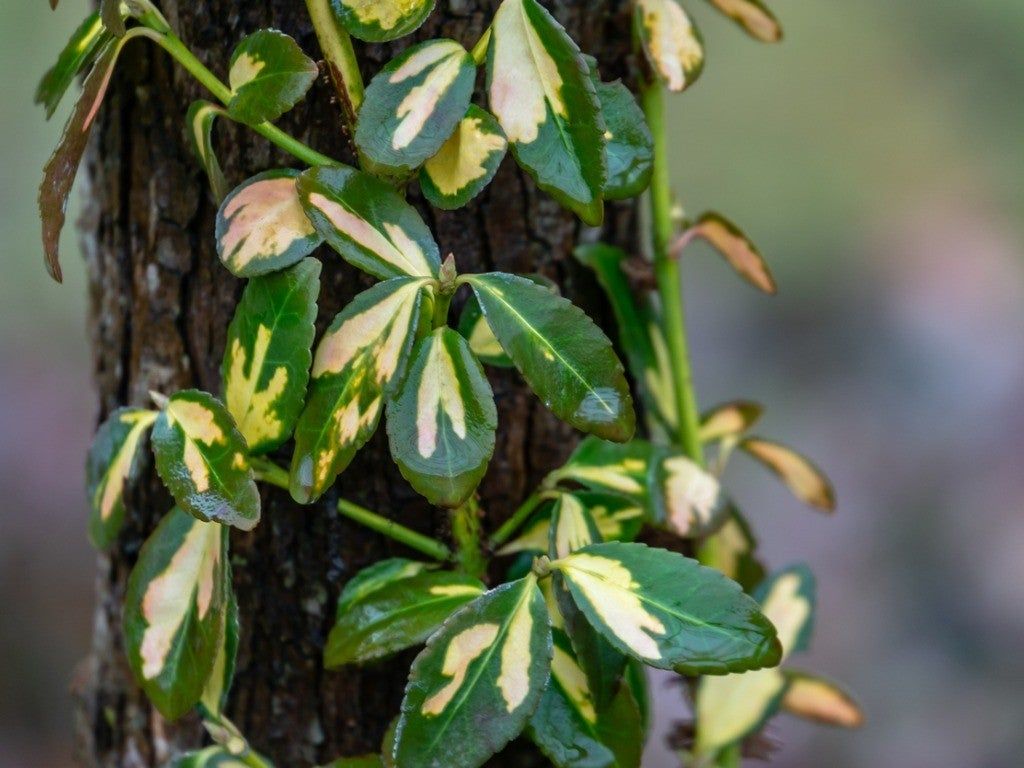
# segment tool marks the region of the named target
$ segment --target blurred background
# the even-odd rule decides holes
[[[868,725],[853,734],[778,719],[770,731],[784,745],[774,765],[789,767],[1012,768],[1024,753],[1024,284],[1024,4],[1016,0],[816,0],[812,3],[774,2],[788,37],[779,47],[755,44],[700,2],[689,2],[710,51],[703,81],[673,104],[675,182],[690,214],[716,208],[739,223],[769,257],[782,291],[768,299],[748,288],[708,251],[688,250],[686,292],[700,396],[705,405],[740,396],[760,400],[769,407],[760,432],[804,449],[834,476],[841,504],[834,519],[808,512],[758,469],[737,459],[729,472],[734,494],[751,519],[773,566],[806,560],[820,577],[818,627],[813,650],[792,663],[847,682],[868,711]],[[31,104],[35,84],[84,13],[86,0],[64,0],[55,16],[43,0],[5,2],[0,39],[0,233],[5,263],[0,285],[0,498],[0,765],[60,767],[71,764],[69,680],[90,643],[94,557],[86,539],[82,464],[95,415],[84,321],[84,271],[73,232],[66,233],[66,286],[51,284],[42,267],[35,204],[35,185],[68,108],[49,124]],[[649,768],[674,765],[660,744],[651,745]]]

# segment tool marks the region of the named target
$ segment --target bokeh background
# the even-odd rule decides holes
[[[839,514],[829,519],[803,509],[761,471],[738,459],[729,473],[734,494],[752,519],[772,564],[807,561],[820,576],[820,609],[814,649],[793,662],[848,682],[869,712],[868,726],[854,734],[832,731],[778,719],[771,732],[784,745],[775,765],[792,767],[1012,768],[1024,753],[1024,195],[1024,4],[1017,0],[823,0],[774,3],[788,34],[782,46],[759,46],[695,0],[689,3],[705,35],[710,57],[702,83],[672,104],[675,182],[690,213],[716,208],[740,223],[768,255],[782,289],[778,298],[764,298],[739,281],[709,252],[688,252],[686,292],[700,396],[705,404],[743,395],[769,406],[762,432],[803,448],[834,475],[840,500]],[[0,765],[60,767],[71,764],[69,683],[89,644],[95,556],[86,541],[82,464],[96,414],[84,326],[84,271],[73,232],[66,238],[66,286],[49,283],[42,267],[34,202],[37,179],[67,110],[48,124],[31,104],[34,85],[85,11],[85,0],[65,0],[55,16],[42,0],[5,1],[0,31],[0,238],[0,499]],[[650,768],[674,764],[659,743],[647,755]]]

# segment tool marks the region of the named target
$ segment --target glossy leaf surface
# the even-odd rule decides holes
[[[737,226],[720,214],[711,212],[704,214],[681,234],[673,247],[673,253],[677,255],[690,243],[696,239],[703,239],[713,247],[741,277],[764,293],[773,294],[777,293],[777,285],[765,259],[759,250]]]
[[[186,117],[191,145],[207,176],[212,193],[217,202],[221,203],[228,194],[229,189],[213,145],[213,127],[218,117],[227,116],[227,112],[221,107],[206,100],[199,100],[192,104]]]
[[[477,768],[521,732],[537,705],[549,679],[552,654],[551,632],[543,597],[533,575],[494,589],[459,611],[433,636],[413,664],[397,728],[393,755],[395,764],[407,768]]]
[[[764,411],[763,406],[758,403],[750,401],[737,400],[721,404],[702,414],[699,434],[701,441],[706,443],[727,438],[738,437],[747,431],[759,421]]]
[[[227,109],[234,118],[251,125],[274,121],[297,104],[304,96],[320,73],[315,61],[306,56],[294,40],[280,31],[265,29],[248,36],[237,46],[232,55],[228,79],[232,96]]]
[[[446,210],[453,210],[463,207],[479,194],[493,179],[507,151],[508,143],[495,117],[488,112],[475,105],[470,105],[466,114],[459,122],[453,133],[434,155],[426,161],[419,175],[420,186],[426,199],[436,207]]]
[[[229,327],[222,373],[225,403],[247,444],[251,455],[265,453],[279,446],[289,438],[304,404],[311,360],[319,289],[320,263],[311,257],[284,271],[252,279],[247,286]]]
[[[391,453],[401,472],[411,485],[433,505],[454,508],[460,506],[473,494],[484,475],[494,450],[497,413],[491,388],[480,364],[473,355],[466,340],[450,328],[439,328],[418,343],[409,372],[395,398],[388,404],[387,425]]]
[[[623,200],[639,195],[649,186],[653,170],[653,140],[643,112],[632,93],[621,81],[603,83],[596,79],[595,86],[606,126],[605,140],[605,150],[607,165],[607,177],[604,188],[604,197],[609,200]]]
[[[158,473],[179,506],[200,520],[218,522],[248,531],[255,527],[260,517],[260,498],[249,463],[247,445],[226,408],[209,394],[195,390],[186,390],[172,396],[154,426],[152,440]]]
[[[657,451],[651,444],[641,439],[635,439],[623,444],[613,443],[593,437],[588,437],[582,441],[564,465],[549,475],[549,481],[572,481],[592,489],[608,491],[624,495],[641,503],[645,509],[653,510],[653,503],[649,492]]]
[[[596,92],[585,61],[577,46],[553,17],[535,0],[504,0],[494,18],[488,58],[488,86],[490,105],[509,141],[517,161],[534,179],[539,187],[579,215],[584,222],[597,226],[603,219],[603,191],[606,175],[603,139],[605,128]]]
[[[111,39],[112,35],[103,25],[98,13],[91,13],[75,32],[59,55],[56,63],[44,76],[39,84],[35,96],[35,103],[43,105],[48,119],[52,117],[64,96],[79,74],[85,70],[94,60],[96,56]]]
[[[426,571],[416,575],[387,583],[341,611],[328,638],[324,653],[324,665],[329,668],[381,659],[406,648],[425,642],[434,631],[456,611],[477,598],[485,591],[484,585],[474,578],[450,572]]]
[[[92,542],[98,549],[107,549],[117,537],[123,524],[125,515],[124,492],[127,482],[132,478],[141,441],[158,416],[154,411],[135,408],[123,408],[114,411],[99,429],[90,448],[86,465],[87,491],[90,503],[89,535]]]
[[[401,580],[410,578],[433,568],[432,564],[400,558],[389,558],[377,562],[361,570],[346,583],[338,599],[336,615],[336,619],[340,617],[358,602],[384,587]]]
[[[440,267],[439,249],[430,231],[416,210],[409,204],[388,184],[370,175],[346,167],[323,167],[309,170],[300,177],[298,187],[303,206],[317,230],[330,246],[356,267],[380,279],[402,276],[437,277]]]
[[[657,491],[654,495],[657,519],[663,525],[678,536],[686,538],[702,538],[715,532],[723,525],[730,512],[731,504],[718,479],[682,454],[672,452],[659,457],[655,474]]]
[[[640,545],[615,542],[593,545],[552,564],[561,573],[575,602],[592,626],[601,632],[617,649],[652,666],[675,670],[684,674],[721,674],[778,664],[781,651],[775,630],[752,599],[742,593],[737,585],[717,572],[677,554]]]
[[[174,720],[187,712],[200,698],[224,636],[229,587],[226,542],[222,526],[212,523],[203,523],[175,507],[160,523],[144,545],[129,578],[125,597],[124,616],[125,648],[132,671],[150,700],[167,719]]]
[[[835,493],[831,482],[824,472],[805,457],[787,446],[760,438],[750,437],[740,443],[741,448],[776,475],[798,499],[817,509],[828,512],[834,511],[836,506]]]
[[[572,494],[562,494],[555,503],[551,515],[549,538],[548,555],[553,559],[565,557],[579,549],[602,541],[600,533],[591,514],[578,498]]]
[[[295,431],[296,444],[291,467],[291,494],[299,503],[307,503],[320,497],[348,465],[356,453],[375,431],[385,400],[402,380],[423,316],[423,280],[397,278],[382,283],[360,294],[338,315],[321,340],[314,359],[309,394]]]
[[[555,415],[577,428],[606,439],[623,442],[631,438],[635,429],[635,414],[623,369],[608,339],[586,314],[570,302],[527,279],[500,273],[466,277],[495,336],[533,390]]]
[[[836,683],[822,677],[792,670],[784,670],[788,685],[781,707],[788,713],[804,719],[827,725],[849,728],[858,728],[864,724],[864,713],[852,696]]]
[[[772,13],[761,0],[707,0],[718,10],[738,23],[749,35],[763,42],[778,42],[782,37],[782,30],[780,24]]]
[[[435,0],[331,0],[331,5],[338,18],[353,37],[369,42],[386,42],[406,35],[416,30],[431,13],[435,5]]]
[[[474,355],[482,362],[490,366],[506,368],[515,367],[512,361],[507,355],[494,335],[481,309],[475,294],[470,294],[464,306],[459,320],[458,331],[467,340]]]
[[[702,40],[699,32],[677,0],[636,0],[636,25],[646,58],[651,68],[670,91],[680,92],[692,85],[701,74],[704,64],[704,53]]]

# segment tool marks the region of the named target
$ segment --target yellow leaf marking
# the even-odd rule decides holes
[[[361,408],[358,398],[352,400],[336,411],[334,424],[335,432],[334,438],[320,454],[317,464],[317,477],[322,485],[326,480],[332,463],[340,448],[351,444],[360,432],[374,424],[379,414],[382,401],[379,395],[366,408]]]
[[[594,543],[585,519],[582,505],[576,497],[568,494],[560,496],[559,505],[559,511],[558,520],[555,532],[555,540],[556,558],[564,558],[576,550]]]
[[[181,399],[169,401],[166,412],[170,422],[179,424],[184,434],[184,443],[183,460],[198,493],[203,493],[209,489],[209,470],[206,460],[198,446],[198,441],[210,446],[226,441],[226,437],[216,423],[214,413],[200,403]]]
[[[454,584],[450,585],[435,585],[429,589],[429,594],[445,597],[452,597],[463,596],[478,595],[482,592],[478,587],[471,585],[465,585]]]
[[[679,456],[664,460],[664,465],[667,475],[665,486],[666,504],[668,508],[668,522],[673,531],[680,536],[691,535],[701,527],[710,523],[713,515],[722,505],[720,484],[715,477],[704,471],[687,458]]]
[[[589,723],[596,723],[597,717],[595,708],[585,673],[574,658],[556,644],[554,650],[552,665],[552,675],[581,715]]]
[[[642,494],[645,486],[627,473],[627,466],[623,463],[606,465],[597,467],[581,466],[572,467],[568,474],[572,479],[597,483],[607,488],[630,494]]]
[[[417,447],[421,457],[428,458],[436,453],[440,414],[447,414],[456,435],[464,440],[466,436],[465,406],[462,398],[458,379],[452,358],[440,337],[436,336],[432,339],[428,358],[423,370],[417,397]]]
[[[362,24],[376,24],[383,30],[393,29],[397,24],[414,13],[424,4],[424,0],[342,0],[342,4],[353,11]]]
[[[500,628],[497,624],[487,623],[470,627],[453,637],[447,648],[442,668],[442,674],[451,679],[447,684],[422,704],[421,711],[424,716],[436,716],[441,714],[454,697],[465,681],[469,665],[495,642]]]
[[[751,732],[764,718],[766,709],[785,687],[785,677],[776,669],[764,669],[755,671],[718,677],[709,676],[702,679],[698,692],[696,706],[696,718],[698,725],[696,746],[699,753],[708,753],[734,742]]]
[[[694,32],[692,24],[682,7],[674,0],[638,0],[647,34],[645,41],[654,64],[670,89],[674,91],[682,91],[688,83],[688,74],[701,64],[703,49]]]
[[[396,115],[400,122],[392,138],[392,149],[401,150],[409,146],[421,132],[426,122],[435,111],[439,102],[459,75],[465,52],[463,48],[454,42],[442,41],[418,51],[390,77],[390,82],[396,84],[419,74],[428,67],[432,67],[423,83],[411,89],[399,105]]]
[[[791,682],[783,701],[784,708],[793,714],[820,722],[843,727],[854,728],[861,726],[864,720],[863,713],[857,704],[840,690],[826,681],[796,676]]]
[[[222,213],[228,221],[228,226],[221,239],[221,252],[225,261],[237,270],[245,267],[255,260],[270,258],[283,254],[297,241],[311,236],[315,230],[302,208],[296,189],[296,179],[288,177],[258,181],[242,189],[229,200]]]
[[[506,137],[480,129],[483,121],[477,117],[465,117],[459,124],[455,132],[446,142],[434,157],[426,162],[425,171],[440,193],[446,196],[453,196],[487,174],[486,161],[494,154],[504,151],[507,145]],[[491,338],[479,340],[488,349],[496,347],[497,351],[483,353],[493,355],[500,354],[501,350],[482,317],[473,332],[474,338],[482,325]]]
[[[798,498],[818,508],[832,511],[835,506],[832,490],[827,480],[816,467],[793,450],[781,445],[758,439],[748,439],[743,442],[744,449],[774,470]]]
[[[257,389],[272,337],[271,330],[260,324],[253,347],[252,360],[249,364],[247,352],[240,339],[233,340],[230,352],[230,363],[225,394],[227,408],[236,421],[239,429],[249,445],[254,446],[268,439],[275,439],[280,436],[284,425],[275,415],[274,404],[284,392],[288,382],[288,372],[285,366],[276,367],[270,381],[263,390]],[[249,374],[245,373],[248,365]]]
[[[126,413],[119,418],[122,423],[133,425],[109,467],[94,496],[94,504],[99,508],[101,520],[108,520],[123,493],[124,487],[131,468],[138,445],[146,429],[154,422],[158,415],[155,411]]]
[[[778,630],[778,637],[783,649],[783,661],[791,653],[798,637],[810,616],[812,608],[809,599],[800,593],[802,583],[799,575],[795,573],[787,573],[776,580],[771,590],[762,603],[762,612]]]
[[[524,591],[524,595],[510,621],[501,653],[500,675],[496,681],[505,701],[507,712],[512,713],[523,703],[530,691],[529,673],[531,658],[530,642],[533,624],[533,618],[530,608],[533,587]]]
[[[469,342],[471,349],[477,356],[496,357],[503,354],[503,350],[500,344],[497,340],[485,318],[482,315],[475,324],[470,335]]]
[[[672,369],[666,342],[660,328],[656,325],[651,325],[648,330],[655,355],[655,367],[645,369],[645,381],[648,389],[654,398],[666,423],[670,426],[677,424],[677,413],[674,394],[674,381],[671,373]]]
[[[243,86],[253,81],[266,66],[266,62],[253,56],[248,53],[243,53],[231,66],[229,74],[229,83],[233,91],[236,91]]]

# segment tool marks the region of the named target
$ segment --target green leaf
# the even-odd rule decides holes
[[[602,541],[632,541],[639,535],[644,523],[644,508],[634,500],[619,494],[596,491],[577,491],[573,494],[592,515]]]
[[[224,636],[230,581],[227,557],[227,537],[222,526],[199,521],[175,507],[161,522],[143,546],[127,584],[123,617],[126,653],[136,679],[156,708],[169,720],[176,720],[198,702],[212,670]]]
[[[476,67],[470,54],[456,41],[444,39],[426,41],[406,49],[381,70],[369,84],[356,126],[355,141],[364,156],[377,165],[401,175],[413,171],[440,150],[467,113],[476,77]]]
[[[776,18],[760,0],[707,0],[718,10],[735,21],[751,36],[763,42],[778,42],[782,37],[782,29]]]
[[[435,566],[430,564],[401,558],[390,558],[378,562],[358,572],[352,579],[347,582],[338,599],[336,614],[336,620],[352,608],[355,604],[368,597],[378,590],[395,582],[415,576],[430,570]]]
[[[765,259],[758,249],[737,226],[720,214],[711,211],[702,215],[696,222],[681,233],[672,248],[673,255],[678,256],[694,239],[703,239],[715,249],[743,279],[766,294],[773,295],[777,292],[777,285]]]
[[[703,679],[698,689],[695,705],[697,727],[696,748],[699,753],[708,754],[735,743],[758,730],[779,710],[787,687],[787,679],[780,669],[763,669],[745,674]],[[764,614],[776,627],[783,650],[783,661],[792,653],[806,649],[813,627],[815,592],[813,575],[802,565],[778,572],[758,588],[755,597],[761,604]]]
[[[191,105],[186,120],[191,145],[207,176],[213,196],[218,203],[222,202],[229,192],[229,188],[213,146],[213,128],[217,117],[228,117],[227,111],[221,107],[208,101],[198,100]]]
[[[501,347],[482,312],[479,302],[474,294],[470,294],[464,306],[459,319],[458,332],[467,340],[474,355],[482,362],[487,365],[504,368],[511,368],[515,365]]]
[[[752,401],[738,400],[721,404],[702,414],[699,437],[705,443],[741,436],[759,421],[764,411],[763,405]]]
[[[402,276],[437,277],[440,269],[439,249],[429,229],[415,209],[410,205],[388,184],[370,175],[345,167],[322,167],[309,170],[300,177],[298,184],[300,198],[308,216],[327,243],[354,266],[380,279]]]
[[[123,408],[114,411],[97,432],[88,455],[86,467],[87,489],[90,505],[89,535],[92,542],[98,549],[106,549],[115,541],[123,525],[125,512],[124,491],[126,483],[132,479],[135,469],[139,446],[143,438],[156,419],[158,414],[153,411],[135,408]]]
[[[100,5],[100,11],[102,22],[105,28],[116,37],[122,37],[126,32],[125,19],[122,9],[122,0],[101,0]]]
[[[581,442],[565,464],[547,477],[547,483],[570,481],[595,490],[601,490],[623,495],[642,505],[652,519],[658,519],[650,491],[658,453],[655,447],[648,442],[638,438],[622,444],[612,443],[589,436]]]
[[[228,595],[226,613],[224,638],[218,648],[214,664],[201,696],[200,702],[210,714],[216,715],[223,714],[234,678],[240,634],[240,623],[237,599],[231,586],[230,568],[227,569]]]
[[[618,542],[592,545],[552,564],[565,580],[574,601],[592,625],[602,633],[614,647],[653,666],[692,675],[721,674],[776,665],[782,653],[775,630],[753,600],[741,592],[738,585],[718,573],[676,553]]]
[[[290,436],[304,404],[312,357],[311,348],[314,339],[321,266],[315,259],[309,258],[284,271],[251,280],[245,290],[229,328],[222,370],[225,403],[249,447],[250,455],[266,453],[283,444]]]
[[[419,182],[424,195],[433,206],[446,210],[453,210],[464,207],[491,182],[507,152],[508,143],[496,118],[488,112],[475,105],[470,105],[467,112],[448,139],[432,157],[427,160],[419,174]]]
[[[221,746],[215,745],[202,750],[189,752],[179,756],[170,764],[171,768],[247,768],[247,764]]]
[[[607,439],[623,442],[631,438],[635,429],[635,414],[623,369],[608,339],[586,314],[567,300],[524,278],[500,273],[466,276],[494,334],[533,390],[557,416],[577,428]]]
[[[644,665],[636,659],[629,658],[627,662],[624,677],[640,715],[642,733],[646,736],[652,724],[651,709],[652,703]]]
[[[633,691],[631,683],[624,681],[620,685],[617,693],[608,706],[599,713],[598,724],[602,740],[612,751],[620,768],[640,768],[645,744],[646,729],[644,712]],[[645,687],[641,692],[646,695]]]
[[[544,601],[533,575],[491,590],[452,616],[430,640],[414,662],[401,709],[393,755],[395,764],[407,768],[477,768],[521,732],[535,709],[549,680],[552,655],[551,632]]]
[[[791,448],[782,444],[756,437],[749,437],[740,442],[741,448],[777,476],[798,499],[815,508],[827,512],[835,512],[836,504],[835,493],[831,482],[824,472],[808,459]]]
[[[340,758],[322,767],[324,768],[384,768],[384,763],[380,755],[364,755],[366,756]]]
[[[566,493],[560,495],[552,510],[549,534],[548,554],[551,559],[566,557],[573,552],[591,544],[598,543],[602,540],[595,521],[587,509],[575,495]]]
[[[226,408],[211,395],[197,390],[188,390],[172,395],[154,426],[152,441],[158,473],[179,506],[200,520],[217,522],[247,531],[253,529],[260,520],[260,499],[248,458],[248,448]]]
[[[386,42],[409,34],[419,28],[434,9],[435,0],[331,0],[331,6],[340,21],[352,36],[368,42]]]
[[[56,63],[44,76],[39,84],[35,96],[35,102],[44,106],[47,119],[52,117],[64,96],[78,75],[92,63],[98,54],[113,37],[102,24],[98,13],[91,13],[72,35],[67,44],[61,52]]]
[[[233,118],[252,125],[274,121],[294,107],[305,95],[319,74],[318,64],[307,56],[292,38],[278,30],[264,29],[246,37],[235,49],[232,55],[228,79],[232,94],[227,108]]]
[[[607,161],[607,177],[604,188],[604,197],[609,200],[623,200],[637,196],[646,190],[652,177],[654,152],[653,139],[644,114],[631,91],[620,81],[601,83],[595,72],[595,86],[606,125],[605,150]]]
[[[850,694],[837,684],[825,678],[796,670],[783,670],[788,686],[782,702],[782,708],[788,713],[807,720],[827,725],[849,728],[860,728],[864,723],[864,713],[859,705]]]
[[[324,241],[307,217],[297,192],[298,170],[280,169],[262,173],[247,180],[228,195],[219,209],[216,224],[216,237],[218,254],[225,267],[238,277],[253,277],[282,269],[297,263],[317,248]]]
[[[409,373],[394,399],[388,403],[387,426],[391,453],[401,472],[411,485],[433,505],[451,508],[458,508],[473,494],[486,471],[494,450],[497,413],[491,388],[480,364],[474,357],[467,342],[452,329],[439,328],[417,344]]]
[[[379,284],[360,294],[338,315],[321,340],[313,362],[311,385],[306,404],[295,430],[296,445],[291,467],[291,494],[299,503],[308,503],[320,497],[330,486],[376,429],[384,402],[402,381],[412,348],[428,309],[423,299],[424,279],[396,278]]]
[[[752,534],[749,525],[740,513],[733,507],[730,515],[720,530],[706,541],[702,549],[703,563],[721,572],[741,585],[749,593],[762,581],[765,575],[765,569],[756,556],[757,543]]]
[[[637,0],[635,7],[636,25],[646,58],[652,70],[670,91],[679,92],[683,91],[699,78],[704,66],[704,53],[701,35],[686,13],[676,0]]]
[[[478,598],[486,589],[476,578],[449,572],[427,571],[414,576],[389,582],[356,602],[340,613],[330,633],[324,652],[324,665],[330,669],[353,663],[363,663],[384,658],[406,648],[423,643],[445,621],[459,609]]]
[[[706,471],[684,455],[674,452],[665,452],[657,461],[654,476],[656,491],[653,495],[657,521],[673,533],[684,538],[703,538],[714,533],[724,525],[729,516],[732,506],[717,477]]]
[[[490,105],[509,141],[517,161],[542,188],[558,201],[578,214],[585,223],[596,226],[602,222],[604,214],[603,192],[606,176],[604,145],[605,126],[595,88],[580,50],[558,22],[535,0],[504,0],[494,18],[492,38],[488,54],[488,86]]]

